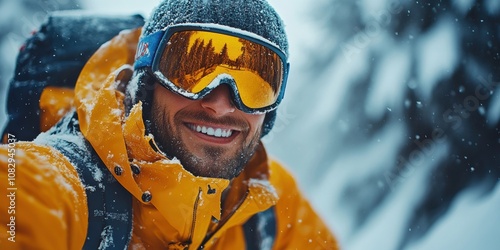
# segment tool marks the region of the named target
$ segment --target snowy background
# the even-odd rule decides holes
[[[500,0],[452,0],[432,1],[380,0],[318,0],[314,1],[272,0],[272,4],[283,17],[290,40],[292,68],[285,100],[279,110],[278,122],[265,141],[270,151],[292,169],[304,191],[335,233],[344,249],[408,249],[412,250],[435,249],[500,249],[500,103]],[[18,49],[33,30],[37,29],[51,10],[80,8],[107,13],[139,13],[147,16],[158,1],[115,0],[111,1],[40,0],[0,0],[0,127],[4,126],[6,85],[11,78]]]

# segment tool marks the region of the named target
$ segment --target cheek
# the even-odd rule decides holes
[[[154,91],[152,109],[150,115],[152,121],[154,126],[158,128],[157,131],[168,131],[171,133],[170,129],[174,129],[173,117],[178,111],[181,107],[177,107],[178,103],[179,102],[175,102],[175,98],[170,91],[161,86],[157,85]]]
[[[262,127],[264,121],[265,115],[266,114],[251,115],[253,114],[245,114],[245,116],[247,120],[251,127],[251,130],[254,132],[258,130]]]
[[[173,114],[180,110],[186,106],[189,105],[189,100],[178,95],[173,93],[167,89],[157,84],[154,91],[154,103],[155,105],[159,110],[168,111],[168,113]]]

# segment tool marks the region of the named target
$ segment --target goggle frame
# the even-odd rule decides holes
[[[188,23],[172,25],[164,29],[143,37],[139,41],[136,54],[136,59],[134,67],[136,69],[148,67],[151,73],[159,82],[164,87],[175,93],[192,100],[197,100],[201,99],[207,95],[214,89],[222,84],[228,85],[231,89],[231,97],[236,107],[246,113],[255,114],[266,113],[276,109],[284,97],[290,65],[287,59],[287,55],[276,45],[268,40],[253,33],[223,25],[215,24],[193,24]],[[249,108],[242,100],[234,79],[222,78],[217,85],[209,85],[201,91],[197,93],[192,93],[176,85],[167,78],[159,69],[159,64],[163,55],[163,52],[174,33],[183,31],[205,31],[212,32],[244,39],[268,48],[278,56],[282,63],[282,80],[276,100],[274,103],[264,107],[256,108]]]

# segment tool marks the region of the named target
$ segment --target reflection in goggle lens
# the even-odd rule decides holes
[[[206,31],[181,31],[173,34],[170,38],[164,50],[159,63],[159,69],[164,76],[177,87],[194,94],[201,92],[217,77],[226,77],[234,81],[242,102],[249,108],[261,108],[271,105],[276,102],[283,79],[283,63],[279,56],[270,49],[260,44],[245,39],[218,33]]]

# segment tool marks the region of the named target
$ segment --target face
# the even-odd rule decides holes
[[[155,84],[154,96],[151,113],[152,131],[156,141],[167,154],[180,160],[185,169],[198,176],[232,179],[238,175],[253,155],[261,137],[261,130],[265,114],[248,114],[236,108],[232,103],[228,86],[220,85],[209,94],[200,100],[190,100],[174,93],[159,84]]]

